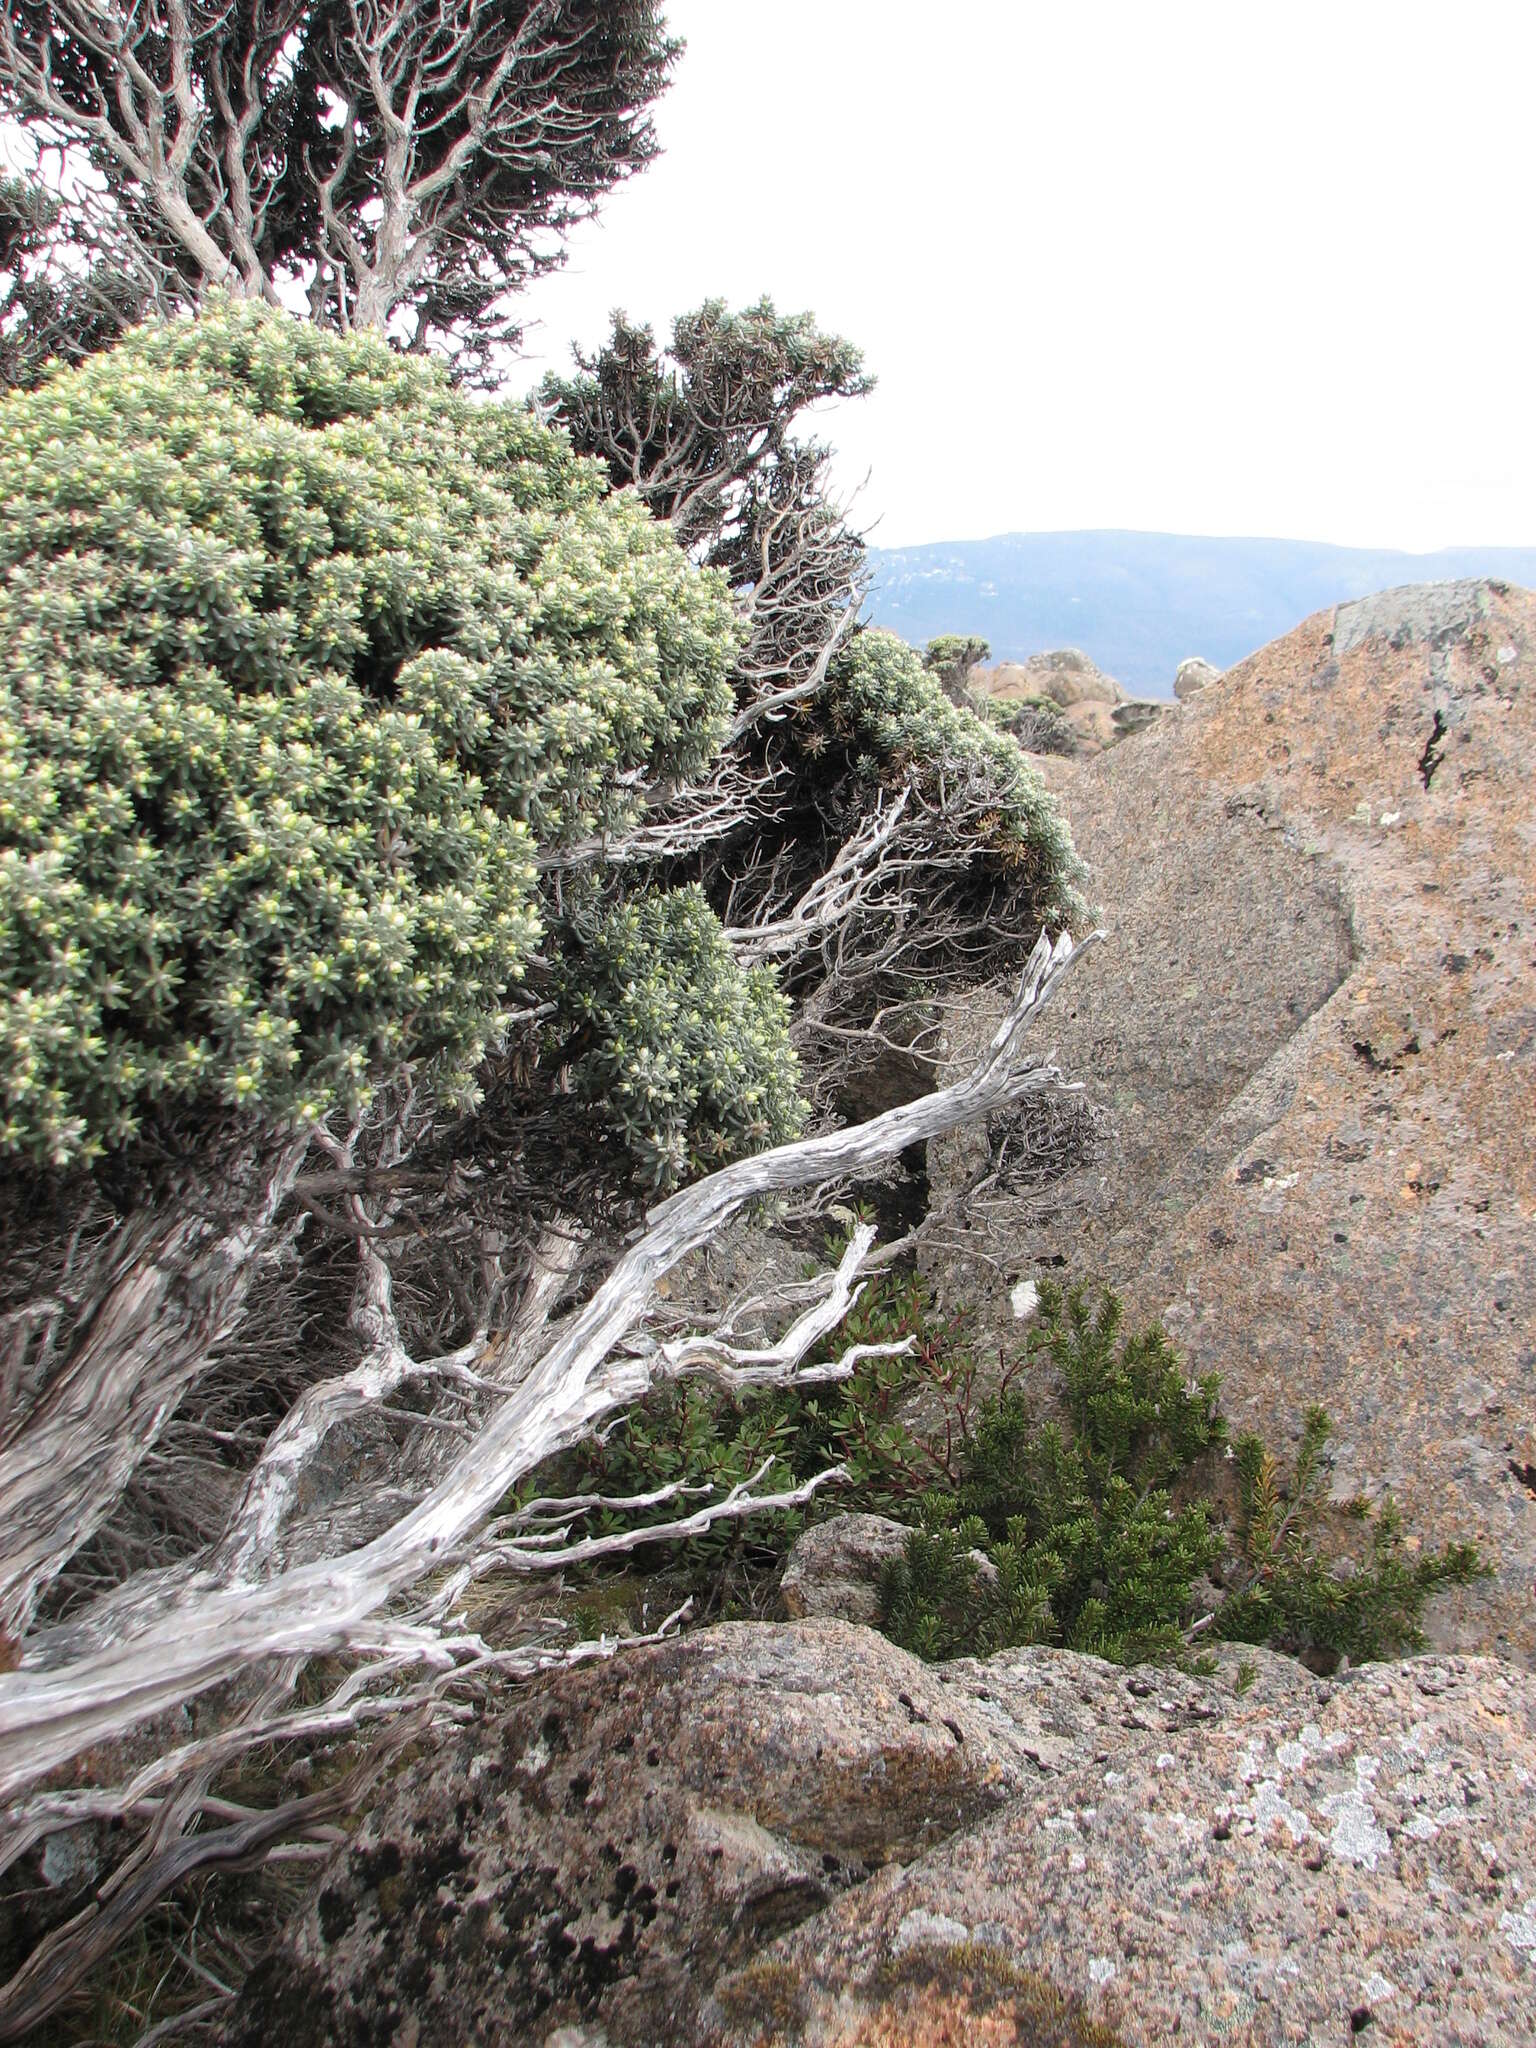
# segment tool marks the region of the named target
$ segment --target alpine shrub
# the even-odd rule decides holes
[[[951,803],[963,796],[975,850],[1035,887],[1038,915],[1046,924],[1071,924],[1085,914],[1077,886],[1084,874],[1063,815],[1016,743],[975,714],[952,703],[917,654],[891,632],[874,629],[860,632],[832,669],[830,707],[833,725],[854,754],[856,771],[865,779],[898,788],[911,776],[928,799]]]
[[[557,984],[562,1031],[575,1022],[580,1050],[572,1065],[572,1084],[628,1147],[641,1178],[652,1187],[670,1186],[691,1171],[706,1171],[730,1157],[785,1141],[798,1133],[804,1112],[788,1035],[789,1008],[770,969],[742,970],[699,888],[627,897],[586,923],[573,919],[575,939]]]
[[[1001,1359],[985,1393],[959,1315],[938,1322],[920,1280],[889,1273],[873,1281],[826,1350],[909,1338],[910,1355],[862,1360],[848,1381],[726,1400],[690,1382],[665,1386],[540,1489],[625,1494],[661,1479],[680,1481],[701,1499],[767,1468],[763,1483],[785,1488],[839,1463],[849,1474],[843,1489],[819,1494],[810,1514],[875,1511],[909,1524],[906,1550],[883,1573],[881,1627],[905,1648],[934,1661],[1041,1642],[1122,1661],[1190,1661],[1203,1639],[1264,1643],[1325,1668],[1420,1647],[1423,1602],[1440,1587],[1465,1584],[1485,1570],[1470,1544],[1407,1555],[1395,1508],[1351,1510],[1368,1544],[1343,1542],[1325,1518],[1327,1416],[1309,1410],[1296,1467],[1289,1480],[1256,1436],[1229,1441],[1215,1376],[1192,1380],[1160,1327],[1127,1333],[1116,1296],[1042,1286],[1039,1318],[1023,1353]],[[760,1612],[803,1514],[725,1524],[668,1556],[668,1569],[707,1614],[729,1601]],[[659,1523],[679,1512],[671,1499],[653,1511]]]
[[[726,723],[736,631],[724,584],[692,569],[666,529],[519,407],[467,402],[429,365],[244,304],[133,333],[121,345],[0,404],[0,1151],[63,1166],[125,1143],[157,1109],[221,1102],[275,1117],[315,1118],[402,1060],[421,1061],[445,1096],[463,1095],[539,931],[536,848],[625,824],[643,776],[687,776],[713,756]]]

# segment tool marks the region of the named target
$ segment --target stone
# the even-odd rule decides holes
[[[423,1757],[391,1783],[245,1989],[224,2036],[228,2048],[447,2042],[566,2048],[934,2048],[960,2039],[1082,2048],[1216,2038],[1259,2044],[1347,2038],[1361,2011],[1393,2042],[1508,2048],[1525,2041],[1536,1966],[1536,1677],[1500,1661],[1429,1655],[1326,1680],[1271,1652],[1218,1645],[1209,1674],[1119,1666],[1045,1647],[925,1667],[869,1631],[822,1621],[727,1625],[544,1681]]]
[[[380,2042],[543,2042],[561,2026],[604,2031],[615,2045],[683,2041],[707,1983],[875,1868],[910,1857],[1002,1803],[1037,1773],[1038,1715],[1019,1732],[963,1678],[954,1685],[874,1633],[827,1620],[770,1625],[730,1624],[563,1674],[465,1733],[447,1740],[397,1777],[326,1871],[274,1954],[252,1974],[225,2038],[240,2048],[368,2048]]]
[[[877,1624],[880,1612],[879,1583],[884,1567],[904,1554],[908,1532],[904,1525],[877,1514],[843,1513],[811,1526],[796,1540],[786,1563],[779,1589],[784,1612],[791,1618],[833,1617],[865,1625]]]
[[[756,1959],[797,2015],[782,2041],[817,2048],[871,2041],[944,2042],[968,2037],[983,1984],[991,2015],[1016,2018],[1048,1989],[1060,2002],[1064,2041],[1239,2041],[1251,2048],[1296,2041],[1345,2041],[1362,2032],[1407,2048],[1513,2048],[1528,2041],[1536,1997],[1536,1679],[1496,1660],[1450,1657],[1363,1668],[1343,1683],[1305,1682],[1187,1730],[1103,1733],[1102,1755],[1056,1774],[914,1863],[846,1895]],[[769,2041],[734,2022],[740,1973],[724,1975],[706,2011],[703,2038],[716,2048]],[[1000,2026],[982,2040],[1035,2038]]]
[[[1222,671],[1203,659],[1196,657],[1190,657],[1181,662],[1176,672],[1173,688],[1175,698],[1182,701],[1221,679]]]
[[[1417,1539],[1476,1542],[1494,1576],[1432,1601],[1425,1623],[1436,1646],[1536,1658],[1536,1411],[1530,1303],[1536,1299],[1536,1080],[1536,840],[1528,823],[1536,766],[1536,596],[1483,580],[1390,592],[1320,614],[1189,700],[1181,715],[1090,761],[1040,763],[1064,804],[1109,936],[1062,985],[1043,1042],[1104,1108],[1101,1152],[1044,1195],[993,1203],[970,1219],[977,1257],[953,1231],[935,1276],[949,1300],[981,1304],[981,1332],[1016,1345],[1007,1293],[1024,1278],[1100,1277],[1119,1288],[1132,1321],[1163,1320],[1193,1374],[1220,1373],[1228,1418],[1287,1451],[1313,1401],[1334,1419],[1334,1498],[1392,1493]],[[952,1076],[992,1033],[1003,998],[957,1004],[947,1020]],[[977,1166],[972,1133],[929,1148],[929,1182],[940,1200]]]
[[[1116,679],[1102,672],[1082,650],[1068,648],[1034,655],[1024,662],[1006,662],[972,671],[971,688],[1004,701],[1041,697],[1057,707],[1074,735],[1074,758],[1088,758],[1177,710],[1168,700],[1130,697]]]

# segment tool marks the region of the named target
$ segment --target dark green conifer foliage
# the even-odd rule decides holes
[[[848,1381],[730,1402],[691,1382],[664,1388],[555,1482],[546,1474],[537,1490],[624,1493],[661,1480],[685,1482],[702,1500],[767,1468],[772,1484],[788,1487],[837,1462],[848,1468],[848,1486],[816,1497],[814,1517],[857,1508],[909,1523],[907,1548],[882,1579],[882,1627],[901,1645],[932,1661],[1039,1642],[1126,1662],[1194,1660],[1206,1640],[1264,1643],[1329,1669],[1339,1658],[1373,1659],[1420,1647],[1423,1602],[1439,1588],[1467,1583],[1485,1570],[1470,1544],[1408,1554],[1395,1508],[1354,1505],[1347,1523],[1368,1540],[1363,1557],[1331,1527],[1325,1510],[1327,1417],[1310,1410],[1291,1481],[1256,1436],[1228,1440],[1216,1376],[1192,1380],[1160,1327],[1128,1332],[1115,1294],[1042,1287],[1039,1319],[1023,1356],[1003,1361],[1000,1386],[981,1397],[961,1318],[937,1321],[921,1281],[890,1274],[873,1283],[828,1349],[911,1339],[909,1356],[864,1360]],[[706,1613],[766,1610],[779,1562],[808,1517],[798,1514],[718,1527],[665,1562]],[[671,1502],[654,1510],[658,1522],[678,1512]]]
[[[1323,1408],[1308,1409],[1294,1474],[1286,1486],[1273,1457],[1256,1434],[1242,1435],[1235,1443],[1238,1495],[1237,1530],[1242,1560],[1238,1585],[1225,1601],[1217,1621],[1225,1640],[1275,1644],[1296,1654],[1341,1653],[1357,1663],[1423,1645],[1417,1618],[1428,1595],[1444,1587],[1465,1584],[1481,1574],[1478,1555],[1473,1545],[1458,1542],[1438,1551],[1407,1551],[1400,1514],[1389,1496],[1373,1514],[1363,1499],[1351,1503],[1351,1512],[1369,1529],[1369,1557],[1351,1574],[1331,1569],[1315,1547],[1329,1489],[1325,1453],[1332,1426]]]
[[[1064,1295],[1044,1289],[1037,1357],[1058,1371],[1071,1429],[1046,1421],[1016,1384],[983,1404],[969,1437],[952,1503],[937,1491],[924,1502],[924,1523],[883,1588],[887,1625],[896,1640],[926,1656],[982,1653],[1016,1643],[1051,1642],[1127,1662],[1177,1651],[1193,1578],[1214,1562],[1221,1548],[1208,1501],[1179,1499],[1175,1492],[1204,1454],[1224,1440],[1216,1379],[1187,1383],[1171,1345],[1158,1328],[1123,1336],[1119,1302],[1107,1292],[1094,1309],[1080,1288]]]

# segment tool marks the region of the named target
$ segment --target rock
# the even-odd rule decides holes
[[[1040,764],[1063,799],[1110,936],[1063,985],[1044,1041],[1105,1107],[1111,1125],[1102,1154],[1046,1195],[997,1205],[974,1264],[947,1250],[941,1278],[947,1299],[983,1302],[983,1330],[1016,1344],[1007,1291],[1048,1264],[1117,1285],[1133,1320],[1163,1319],[1194,1374],[1220,1373],[1228,1417],[1286,1450],[1312,1401],[1334,1418],[1334,1497],[1392,1492],[1417,1538],[1476,1541],[1495,1576],[1432,1603],[1425,1620],[1433,1644],[1536,1658],[1536,1411],[1530,1307],[1536,1292],[1536,959],[1536,839],[1528,825],[1536,764],[1536,597],[1500,583],[1472,582],[1393,592],[1322,613],[1189,699],[1182,714],[1091,761]],[[947,1020],[951,1074],[991,1035],[1001,1001],[957,1004]],[[975,1136],[930,1147],[930,1183],[941,1198],[974,1163]]]
[[[1043,695],[1065,710],[1084,703],[1118,704],[1127,697],[1119,682],[1099,669],[1082,650],[1072,648],[1036,654],[1021,664],[1000,664],[996,670],[977,673],[995,675],[994,695]]]
[[[1536,1677],[1491,1659],[1418,1658],[1325,1682],[1284,1657],[1221,1646],[1213,1675],[1116,1666],[1041,1647],[926,1668],[870,1632],[825,1621],[723,1626],[607,1664],[565,1672],[421,1759],[392,1783],[244,1991],[224,2038],[231,2047],[476,2043],[508,2048],[796,2048],[923,2048],[962,2039],[1081,2047],[1223,2039],[1259,2044],[1348,2039],[1363,2012],[1387,2041],[1499,2047],[1524,2041],[1536,1963]]]
[[[1117,681],[1100,670],[1081,649],[1065,649],[1035,655],[1022,663],[1005,663],[972,671],[970,687],[1006,701],[1028,698],[1045,699],[1059,709],[1075,736],[1075,757],[1089,757],[1172,712],[1176,707],[1166,700],[1131,698]]]
[[[385,2042],[543,2042],[561,2026],[604,2030],[615,2046],[682,2041],[707,1983],[876,1867],[913,1856],[999,1805],[1039,1771],[1028,1751],[1045,1737],[1037,1716],[1020,1731],[963,1677],[953,1686],[879,1636],[833,1620],[765,1626],[729,1625],[565,1674],[421,1759],[392,1782],[351,1842],[332,1862],[276,1952],[251,1977],[225,2038],[241,2048],[359,2048]]]
[[[1429,1658],[1364,1669],[1333,1688],[1316,1681],[1173,1733],[1103,1730],[1099,1755],[1040,1782],[1008,1807],[910,1865],[854,1890],[716,1986],[703,2031],[714,2048],[777,2040],[818,2048],[963,2039],[1158,2042],[1231,2040],[1248,2044],[1347,2041],[1360,2032],[1409,2048],[1512,2048],[1529,2041],[1536,1979],[1536,1680],[1492,1659]],[[771,1982],[794,2022],[774,2035],[750,2025],[755,1983]],[[1022,2019],[1053,2012],[1056,2035],[1027,2033]]]
[[[1181,662],[1177,669],[1173,686],[1175,698],[1182,701],[1221,679],[1222,672],[1207,661],[1197,657],[1191,657]]]
[[[831,1617],[871,1626],[879,1621],[879,1581],[885,1565],[904,1554],[908,1532],[902,1524],[877,1514],[843,1513],[811,1526],[799,1537],[790,1552],[781,1581],[781,1601],[790,1618]]]

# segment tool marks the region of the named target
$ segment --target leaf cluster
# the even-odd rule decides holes
[[[1277,1643],[1296,1654],[1343,1654],[1355,1662],[1377,1659],[1396,1650],[1421,1648],[1425,1640],[1416,1620],[1427,1597],[1443,1588],[1467,1584],[1482,1573],[1475,1546],[1457,1542],[1435,1551],[1408,1545],[1398,1509],[1389,1496],[1374,1513],[1363,1499],[1350,1504],[1368,1539],[1367,1556],[1350,1568],[1332,1567],[1316,1549],[1329,1489],[1326,1447],[1332,1429],[1326,1411],[1315,1405],[1307,1410],[1293,1474],[1287,1483],[1260,1437],[1247,1433],[1236,1440],[1238,1570],[1218,1618],[1219,1633],[1228,1641]]]
[[[984,639],[964,634],[944,634],[931,639],[923,650],[923,665],[939,682],[951,700],[964,706],[971,704],[971,693],[968,686],[971,670],[991,658],[990,644]]]
[[[627,895],[587,920],[576,916],[552,988],[564,1037],[574,1088],[629,1150],[642,1183],[653,1190],[799,1134],[804,1114],[789,1037],[789,1008],[769,969],[742,970],[698,887]]]
[[[915,653],[892,632],[876,629],[859,632],[848,651],[833,663],[828,704],[830,719],[851,753],[857,775],[868,781],[901,788],[910,778],[929,801],[960,822],[971,860],[1006,873],[1013,888],[1031,894],[1041,921],[1070,923],[1084,915],[1079,885],[1085,875],[1063,815],[1017,745],[971,711],[952,703]]]

